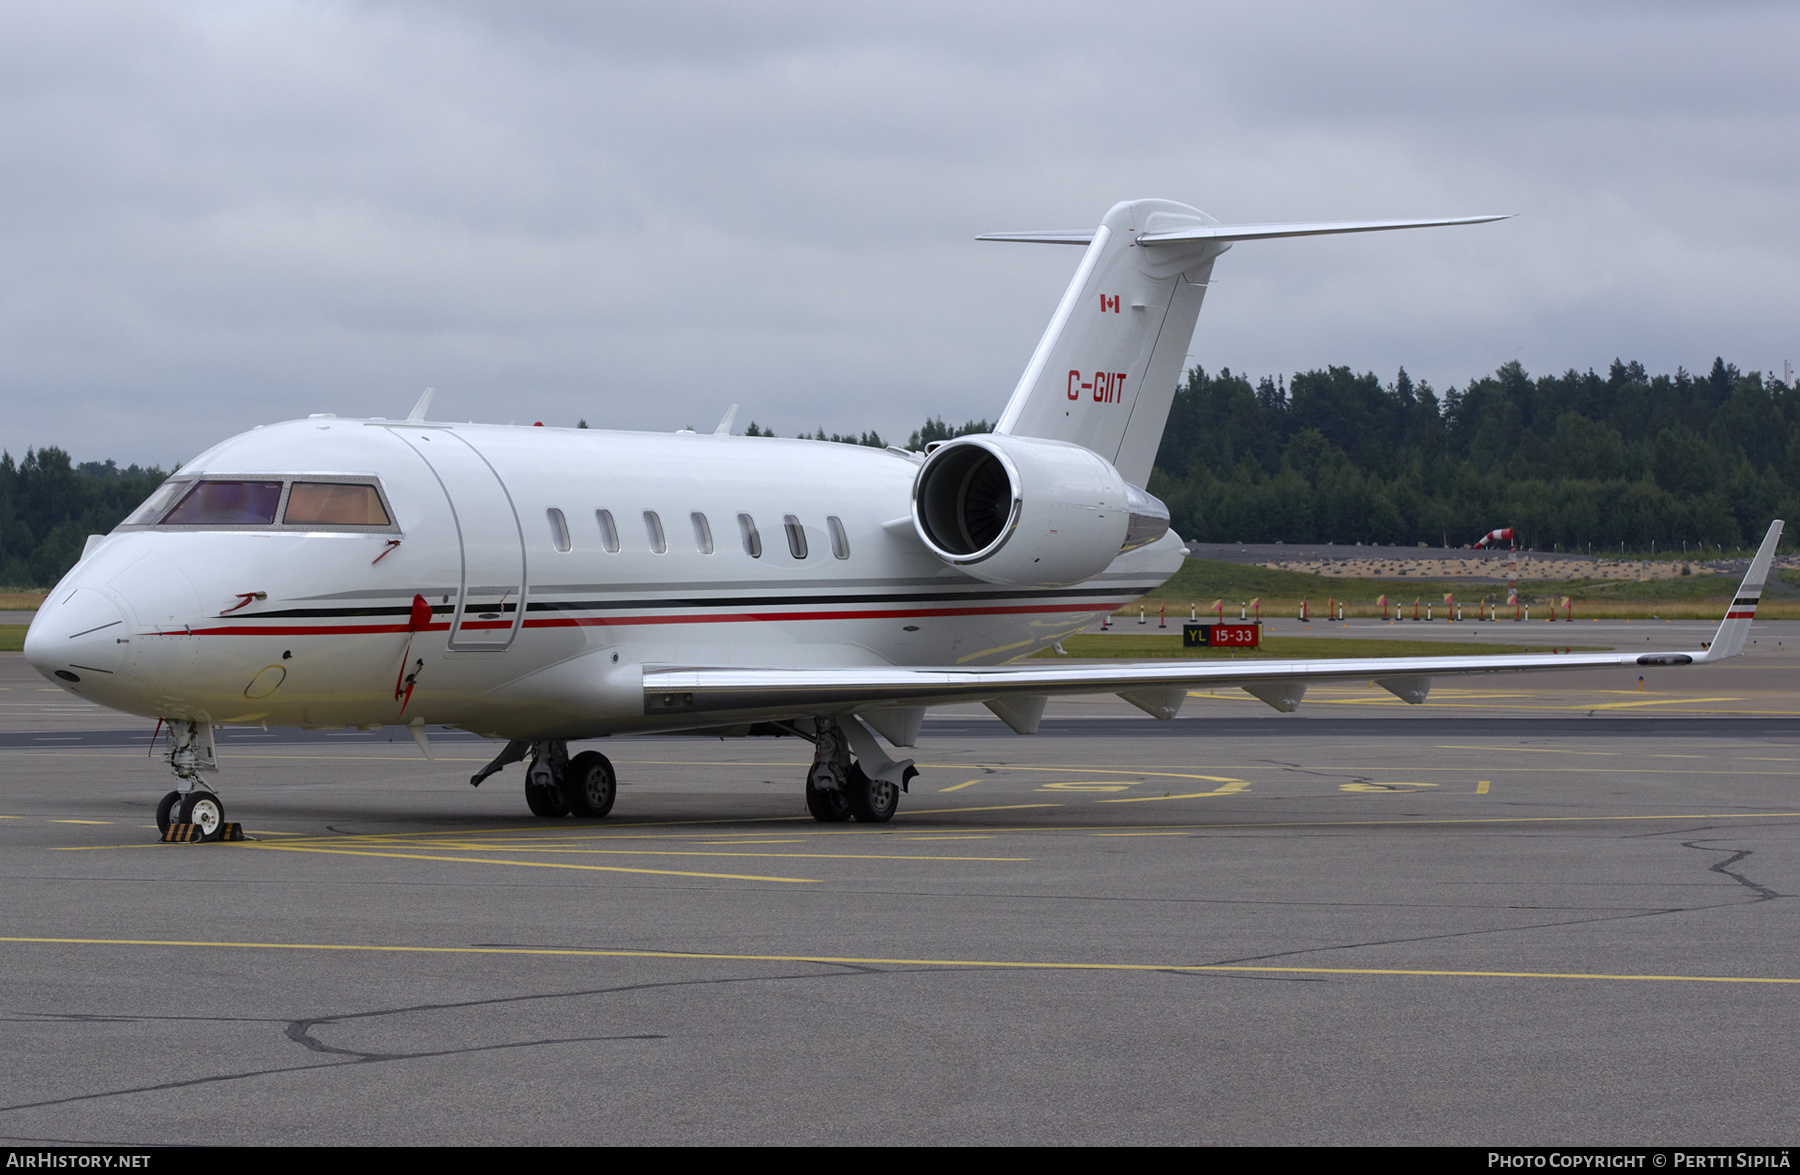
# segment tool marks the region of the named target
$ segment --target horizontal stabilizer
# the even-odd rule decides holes
[[[974,239],[984,241],[998,241],[1022,243],[1043,243],[1081,245],[1086,246],[1092,242],[1094,234],[1091,230],[1071,230],[1069,231],[1046,231],[984,234]]]
[[[1140,234],[1136,239],[1137,245],[1148,246],[1203,241],[1234,241],[1339,234],[1486,223],[1509,218],[1511,213],[1450,218],[1222,225],[1200,225],[1169,231]]]
[[[1510,218],[1510,213],[1450,218],[1217,225],[1210,225],[1170,231],[1139,234],[1135,239],[1137,244],[1145,246],[1201,241],[1232,241],[1340,234],[1486,223]],[[1044,230],[1040,231],[983,234],[974,239],[981,241],[1087,245],[1095,238],[1092,230]]]

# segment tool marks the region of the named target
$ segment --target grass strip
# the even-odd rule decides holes
[[[1227,621],[1236,620],[1240,606],[1260,597],[1264,617],[1295,617],[1304,598],[1313,617],[1323,618],[1327,599],[1344,605],[1344,617],[1370,618],[1383,615],[1375,600],[1386,594],[1390,616],[1410,615],[1416,599],[1422,616],[1429,605],[1436,619],[1442,619],[1445,594],[1454,594],[1470,621],[1483,598],[1500,605],[1504,619],[1510,620],[1505,584],[1405,577],[1381,579],[1328,576],[1190,557],[1168,582],[1114,615],[1135,621],[1140,605],[1152,617],[1166,604],[1171,622],[1192,612],[1207,620],[1213,599],[1225,600]],[[1573,602],[1575,619],[1720,619],[1737,585],[1737,579],[1717,574],[1641,582],[1616,580],[1520,580],[1519,598],[1537,612],[1534,620],[1547,619],[1549,604],[1567,597]],[[1787,571],[1773,577],[1757,614],[1761,619],[1800,619],[1800,598],[1769,598],[1800,586],[1800,575]],[[1557,620],[1567,615],[1559,606]]]

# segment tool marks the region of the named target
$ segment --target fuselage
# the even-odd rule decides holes
[[[315,418],[256,429],[215,446],[177,473],[169,502],[203,482],[225,482],[232,506],[179,523],[138,515],[90,548],[48,598],[28,633],[26,655],[42,673],[91,701],[150,718],[313,727],[376,726],[420,721],[513,738],[590,736],[670,727],[646,712],[640,685],[643,665],[783,668],[1000,664],[1046,647],[1167,580],[1183,556],[1175,535],[1119,556],[1103,574],[1077,585],[999,587],[943,563],[920,543],[911,520],[914,456],[859,446],[783,439]],[[366,516],[317,503],[355,493],[369,503]]]

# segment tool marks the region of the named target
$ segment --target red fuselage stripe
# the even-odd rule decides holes
[[[1000,607],[823,611],[819,612],[771,612],[528,618],[523,625],[527,628],[593,627],[674,624],[747,623],[999,615],[1112,612],[1123,605],[1118,603],[1075,605],[1062,604]],[[401,634],[413,631],[409,624],[289,626],[260,626],[247,624],[201,629],[151,632],[156,636],[277,636]],[[461,631],[505,629],[511,627],[508,621],[483,621],[462,624]],[[448,631],[448,623],[426,625],[416,631]]]

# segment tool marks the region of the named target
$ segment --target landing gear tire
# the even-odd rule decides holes
[[[611,763],[604,755],[594,751],[585,751],[569,760],[561,790],[568,803],[569,813],[576,817],[603,818],[611,811],[616,795],[616,777]]]
[[[849,800],[843,789],[817,789],[809,779],[804,790],[808,811],[817,821],[830,823],[847,821],[852,814]]]
[[[533,815],[545,818],[557,818],[569,815],[569,807],[564,798],[561,787],[536,785],[527,780],[525,787],[525,793],[527,804]]]
[[[204,842],[217,841],[222,834],[225,822],[223,804],[214,793],[194,789],[181,799],[179,807],[179,823],[197,825],[201,831],[200,840]]]
[[[846,789],[848,810],[860,823],[880,823],[889,821],[897,811],[901,790],[897,785],[869,778],[858,764],[852,764]]]
[[[160,834],[166,836],[171,825],[176,822],[182,797],[179,791],[171,791],[162,798],[157,807],[156,814],[156,822]]]

